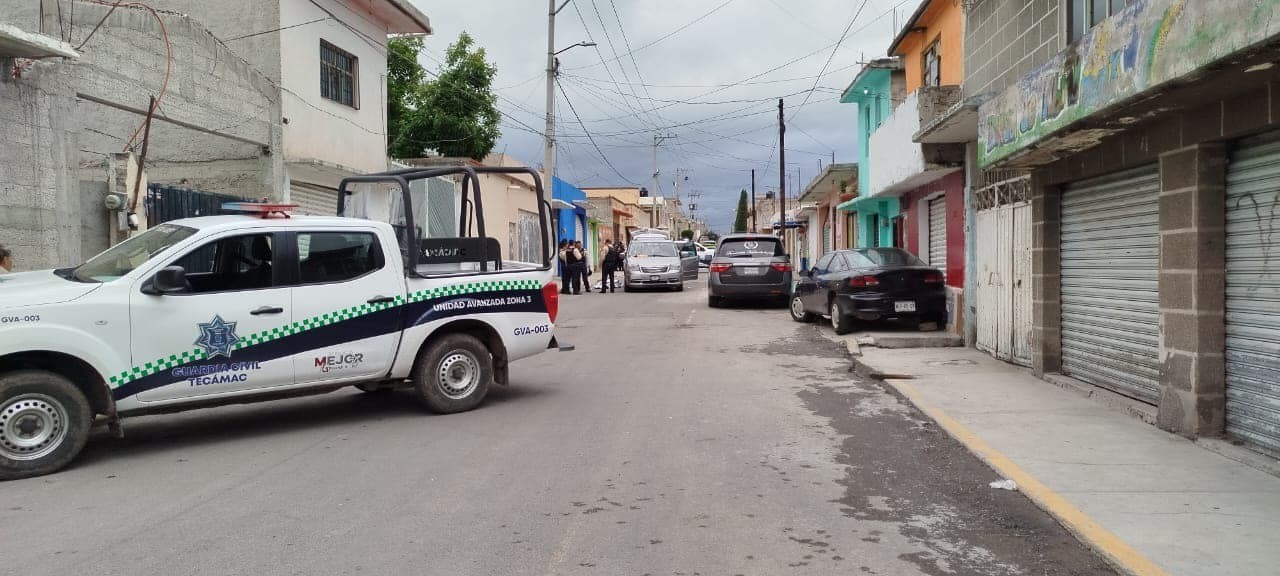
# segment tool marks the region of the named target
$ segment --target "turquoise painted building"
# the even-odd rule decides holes
[[[839,205],[838,210],[856,213],[856,247],[893,246],[893,221],[900,214],[899,198],[873,198],[865,196],[870,190],[870,173],[876,168],[869,162],[869,146],[871,134],[889,117],[893,109],[893,95],[903,93],[902,64],[899,58],[883,58],[867,63],[843,93],[839,102],[857,104],[858,113],[857,122],[859,150],[858,190],[860,196]]]

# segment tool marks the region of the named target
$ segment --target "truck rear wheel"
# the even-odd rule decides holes
[[[415,377],[415,389],[420,402],[431,411],[442,414],[461,412],[476,408],[483,400],[493,380],[493,361],[491,353],[481,341],[468,334],[449,334],[438,339],[429,346],[417,367]]]
[[[92,411],[83,393],[71,382],[63,376],[46,371],[31,370],[10,373],[0,376],[0,480],[9,480],[43,475],[58,471],[72,461],[86,444],[92,422]]]

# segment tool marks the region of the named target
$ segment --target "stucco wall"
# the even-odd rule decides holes
[[[964,80],[964,14],[960,4],[951,0],[932,0],[930,5],[914,25],[925,30],[907,34],[891,54],[903,57],[906,90],[911,93],[921,86],[923,81],[923,54],[934,42],[938,42],[941,65],[940,69],[941,85],[958,85]]]
[[[282,107],[285,124],[285,154],[289,160],[317,160],[365,172],[384,170],[386,165],[385,122],[386,28],[380,24],[345,7],[344,3],[333,0],[315,0],[357,31],[331,20],[281,31],[282,61],[288,63],[281,72]],[[321,39],[358,57],[358,109],[320,97],[320,45]],[[280,18],[283,23],[299,23],[326,17],[326,13],[309,0],[280,0]]]
[[[947,246],[946,271],[946,285],[963,290],[964,284],[965,236],[964,173],[954,173],[912,190],[903,195],[901,201],[906,249],[927,261],[928,201],[941,192],[946,199],[946,240]]]
[[[210,31],[238,56],[246,61],[272,81],[279,81],[281,72],[281,33],[275,31],[282,27],[298,24],[306,21],[290,21],[282,23],[279,3],[275,1],[253,0],[147,0],[148,5],[159,10],[167,10],[188,15]],[[81,6],[77,5],[77,15]]]
[[[919,91],[907,95],[905,100],[876,131],[870,138],[870,162],[869,188],[865,195],[875,196],[894,184],[916,175],[924,169],[924,161],[923,146],[912,141],[912,137],[920,128]]]

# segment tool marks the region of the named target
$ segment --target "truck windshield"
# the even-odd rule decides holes
[[[139,235],[122,242],[99,254],[80,266],[70,271],[75,280],[83,282],[110,282],[121,277],[195,233],[197,229],[170,224],[162,224]]]

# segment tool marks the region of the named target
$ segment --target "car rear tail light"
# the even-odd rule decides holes
[[[542,290],[542,295],[546,309],[550,319],[550,322],[554,324],[558,315],[558,301],[559,291],[556,284],[553,282],[545,285]]]
[[[851,277],[846,280],[846,285],[851,288],[875,287],[879,285],[880,281],[876,276],[857,276]]]
[[[709,267],[710,272],[718,273],[722,273],[727,271],[731,268],[731,264],[727,263],[712,263]]]
[[[793,270],[793,266],[789,263],[772,263],[771,266],[772,269],[781,272],[789,272]]]
[[[924,280],[925,284],[942,284],[944,281],[944,277],[942,273],[934,271],[936,272],[930,272],[925,275]]]

